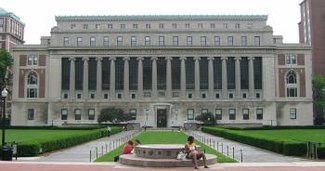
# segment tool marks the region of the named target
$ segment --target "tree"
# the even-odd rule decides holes
[[[10,53],[2,49],[0,49],[0,86],[1,90],[7,86],[5,85],[9,85],[11,77],[9,72],[8,69],[8,68],[12,66],[13,62],[13,61],[12,57]]]
[[[124,113],[122,109],[120,109],[112,107],[113,108],[108,108],[102,109],[100,114],[98,118],[98,123],[106,122],[108,121],[112,123],[118,123],[128,121],[132,119],[130,114],[126,113]]]
[[[195,119],[199,121],[201,121],[205,124],[214,125],[216,121],[216,119],[214,115],[210,112],[206,113],[204,113],[200,115],[198,115]]]
[[[323,115],[325,110],[325,77],[323,76],[314,76],[313,79],[312,84],[313,82],[313,90],[314,108],[314,120],[316,125],[322,124],[324,121]]]

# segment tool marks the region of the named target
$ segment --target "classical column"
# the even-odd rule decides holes
[[[100,58],[97,58],[97,71],[96,78],[97,76],[96,81],[97,81],[96,84],[97,98],[101,99],[102,97],[101,98],[102,94],[102,65],[101,60],[102,62],[102,57],[98,57]]]
[[[186,98],[186,73],[185,62],[186,58],[185,56],[181,56],[180,58],[181,62],[181,83],[180,81],[181,85],[181,97],[182,99]]]
[[[200,57],[194,57],[195,63],[195,98],[200,98],[200,70],[199,63]]]
[[[227,57],[221,57],[222,63],[222,95],[224,99],[227,99],[228,97],[228,93],[227,88],[228,90],[227,83],[227,62],[226,64]]]
[[[123,87],[124,91],[124,96],[123,94],[124,99],[129,99],[129,62],[130,58],[129,57],[125,57],[123,58],[124,60],[124,89]]]
[[[143,96],[143,57],[139,57],[137,58],[138,62],[138,98],[142,98]]]
[[[213,64],[214,57],[208,57],[209,62],[208,65],[208,84],[209,98],[212,99],[214,98],[214,79]]]
[[[88,67],[89,69],[88,64],[89,59],[88,57],[84,57],[83,59],[84,63],[83,66],[84,64],[83,71],[83,97],[84,99],[88,99],[88,74],[89,74],[88,71],[89,70]]]
[[[111,60],[110,65],[111,63],[110,70],[110,95],[111,99],[115,99],[115,62],[116,58],[114,57],[110,57],[110,62]]]
[[[70,99],[74,99],[75,97],[75,59],[76,58],[73,57],[69,58],[70,62],[70,84],[69,82],[70,86],[69,84]]]
[[[249,96],[250,98],[254,98],[254,67],[253,63],[254,57],[250,57],[248,58],[249,62]]]
[[[157,97],[157,63],[156,63],[158,58],[157,57],[153,57],[151,58],[152,62],[152,97],[155,98]]]
[[[241,89],[241,82],[240,67],[240,61],[241,57],[235,57],[235,80],[236,86],[235,84],[236,88],[235,86],[236,90],[236,97],[239,98],[242,96],[240,95]]]
[[[165,59],[167,60],[166,73],[166,97],[168,98],[172,97],[172,80],[171,63],[172,57],[166,57]]]

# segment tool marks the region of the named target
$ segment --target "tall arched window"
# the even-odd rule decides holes
[[[36,73],[34,72],[30,72],[27,77],[27,87],[26,85],[27,91],[27,98],[37,98],[38,96],[38,77]]]
[[[288,97],[297,97],[297,77],[295,72],[291,70],[291,71],[288,72],[286,78],[287,96]]]

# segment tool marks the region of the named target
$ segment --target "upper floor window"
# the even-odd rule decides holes
[[[241,45],[243,46],[247,46],[247,36],[241,36]]]
[[[38,57],[35,55],[28,55],[28,59],[27,57],[28,61],[27,64],[30,65],[38,65]]]
[[[228,36],[227,39],[227,45],[229,46],[233,46],[233,36]]]
[[[133,29],[138,29],[138,24],[133,24]]]
[[[0,26],[4,24],[4,19],[2,18],[0,18]]]
[[[77,37],[77,46],[82,46],[83,42],[82,44],[83,40],[82,37]]]
[[[260,42],[261,44],[260,40],[260,36],[255,36],[254,39],[254,45],[256,46],[260,46]]]
[[[179,44],[179,37],[177,36],[173,36],[173,44],[174,46],[178,46]]]
[[[64,40],[63,45],[65,46],[69,46],[69,37],[64,37]]]
[[[96,46],[96,37],[90,37],[90,46]]]
[[[215,46],[220,46],[220,42],[221,44],[220,40],[220,36],[215,36],[214,38],[214,42]]]
[[[187,36],[187,44],[188,46],[192,46],[192,42],[193,44],[192,40],[192,36]]]
[[[137,44],[137,40],[136,36],[131,36],[131,46],[136,46]]]
[[[117,46],[122,46],[123,44],[123,37],[122,36],[118,36],[117,39]]]
[[[83,29],[88,29],[88,24],[83,24]]]
[[[203,23],[198,23],[198,28],[203,28]]]
[[[297,87],[298,89],[297,83],[297,79],[296,74],[295,72],[291,70],[292,71],[289,71],[286,77],[286,81],[287,93],[287,97],[297,97]]]
[[[151,28],[151,24],[146,24],[146,28],[149,29]]]
[[[240,24],[238,23],[236,23],[235,26],[236,29],[239,29],[240,28]]]
[[[160,23],[159,26],[160,29],[163,29],[164,28],[164,24],[162,23]]]
[[[177,24],[176,23],[172,23],[172,28],[175,29],[177,28]]]
[[[76,24],[71,24],[70,27],[72,29],[74,29],[76,26]],[[1,25],[1,24],[0,23],[0,25]]]
[[[95,28],[98,29],[100,29],[100,24],[95,24]]]
[[[120,28],[123,29],[127,28],[126,27],[126,25],[124,24],[120,24]]]
[[[212,24],[211,22],[210,27],[212,29],[216,28],[216,26],[213,22]]]
[[[295,54],[288,54],[286,57],[286,63],[289,64],[296,64],[297,62],[297,55]]]
[[[145,46],[150,46],[151,45],[150,36],[145,36]]]
[[[186,23],[185,26],[185,28],[190,28],[190,24],[188,23]]]
[[[201,44],[201,46],[207,46],[207,37],[205,36],[201,36],[200,40]]]
[[[27,81],[27,85],[37,85],[37,76],[35,72],[31,72],[28,76]]]
[[[103,46],[108,47],[109,45],[109,37],[108,36],[104,36],[103,39]]]
[[[227,23],[223,23],[223,27],[224,29],[228,29],[228,24]]]
[[[36,73],[34,72],[30,72],[27,77],[27,86],[26,84],[27,92],[27,98],[37,98],[38,96],[38,78]]]
[[[159,46],[164,46],[165,45],[165,41],[164,36],[159,36]]]
[[[108,29],[112,29],[113,28],[113,24],[108,24]]]

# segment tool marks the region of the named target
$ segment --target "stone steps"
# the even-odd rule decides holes
[[[192,160],[188,159],[183,160],[171,159],[160,159],[146,158],[138,157],[133,154],[125,154],[120,156],[119,162],[122,164],[134,166],[149,167],[192,167],[194,166],[192,162]],[[216,163],[217,162],[216,157],[215,155],[210,154],[206,154],[207,161],[207,165],[211,165]],[[202,159],[198,160],[198,166],[203,166],[203,160]]]

